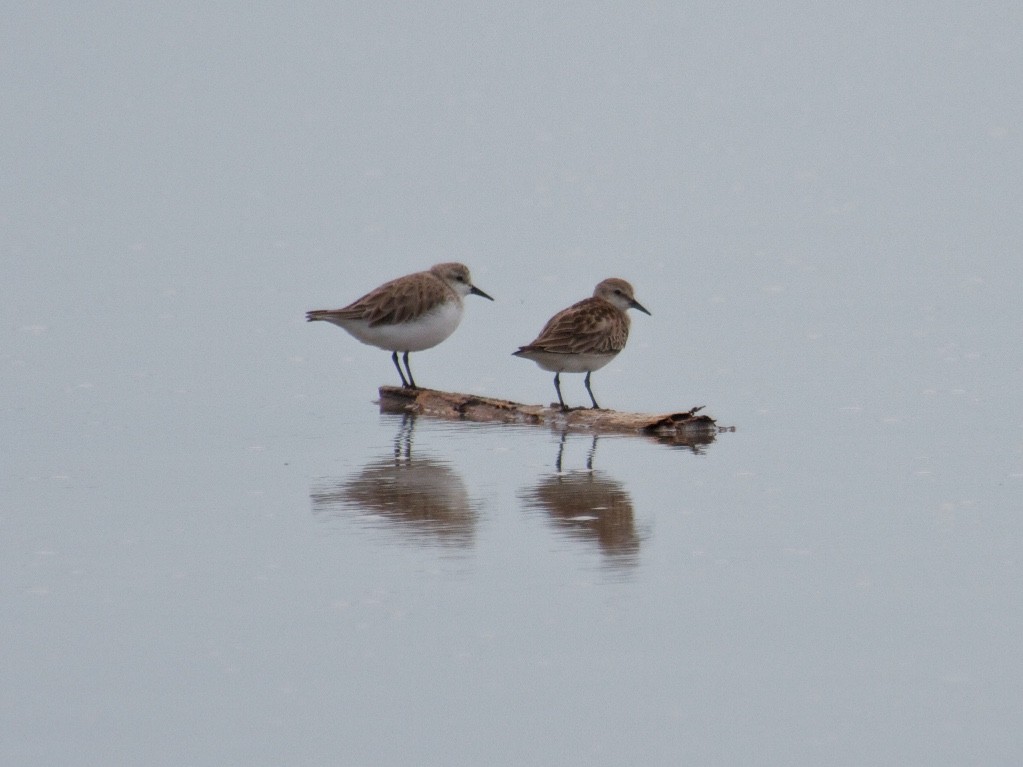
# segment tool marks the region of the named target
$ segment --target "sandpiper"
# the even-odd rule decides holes
[[[625,310],[632,308],[650,314],[635,298],[632,286],[621,278],[608,278],[597,284],[592,297],[583,300],[554,315],[547,323],[533,342],[520,348],[512,354],[534,361],[544,370],[555,372],[554,382],[561,408],[567,410],[560,388],[560,372],[587,373],[584,382],[594,409],[600,409],[590,387],[590,374],[609,363],[625,346],[631,322]]]
[[[407,275],[385,283],[344,308],[329,310],[315,310],[307,312],[307,321],[323,320],[339,326],[363,343],[392,351],[392,360],[399,373],[404,388],[417,388],[409,366],[409,353],[432,348],[450,336],[459,325],[463,312],[463,297],[473,293],[493,301],[490,296],[473,285],[469,269],[461,263],[440,263],[427,270]],[[398,360],[398,352],[403,352],[404,372]]]

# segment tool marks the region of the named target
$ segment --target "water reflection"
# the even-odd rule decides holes
[[[674,435],[656,435],[652,437],[658,443],[689,451],[695,455],[702,455],[706,453],[707,446],[716,441],[717,431],[695,431],[693,432],[685,432]],[[721,427],[719,431],[735,431],[735,426]]]
[[[587,456],[585,469],[563,471],[563,459],[567,436],[564,432],[559,443],[554,472],[544,476],[533,486],[521,492],[520,496],[527,507],[545,512],[556,529],[570,537],[595,543],[605,556],[604,564],[613,569],[629,569],[637,564],[641,539],[636,529],[632,501],[623,484],[593,467],[598,438],[595,434]]]
[[[314,486],[311,495],[313,513],[328,518],[355,514],[372,526],[393,529],[417,543],[430,543],[456,547],[469,547],[474,541],[477,522],[477,506],[472,500],[461,477],[448,463],[412,452],[416,416],[405,414],[394,440],[393,455],[375,460],[365,465],[359,473],[345,480],[324,481]]]

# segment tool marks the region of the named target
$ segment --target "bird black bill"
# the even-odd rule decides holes
[[[652,316],[650,312],[637,301],[632,300],[630,307]]]
[[[486,293],[478,288],[474,286],[469,289],[471,294],[477,295],[492,301],[495,300],[491,296]]]

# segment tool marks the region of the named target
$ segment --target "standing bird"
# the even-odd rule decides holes
[[[514,355],[536,362],[542,369],[555,372],[554,383],[562,410],[567,410],[560,390],[560,372],[587,373],[584,382],[594,409],[599,409],[590,386],[590,373],[605,366],[625,347],[631,322],[625,310],[633,308],[650,315],[649,311],[635,300],[632,286],[621,278],[608,278],[597,284],[592,297],[583,300],[554,315],[533,342],[518,349]]]
[[[363,343],[392,351],[392,360],[399,373],[404,388],[418,389],[409,366],[408,354],[434,347],[450,336],[460,323],[463,312],[463,297],[473,293],[493,301],[491,296],[473,286],[469,269],[461,263],[440,263],[427,270],[407,275],[385,283],[344,308],[329,310],[315,310],[307,312],[307,321],[323,320],[339,326]],[[398,352],[403,352],[404,372],[398,360]]]

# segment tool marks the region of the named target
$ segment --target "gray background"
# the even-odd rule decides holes
[[[414,4],[377,2],[288,6],[39,4],[8,9],[0,20],[0,318],[0,429],[8,446],[0,462],[0,762],[15,764],[1009,764],[1023,761],[1023,662],[1020,658],[1023,428],[1021,145],[1023,14],[1017,2],[888,4]],[[638,439],[567,437],[561,478],[553,471],[561,437],[547,431],[416,422],[410,459],[393,464],[409,426],[375,411],[376,387],[397,377],[387,356],[326,325],[305,325],[304,310],[344,305],[384,280],[446,260],[465,261],[494,304],[470,297],[463,327],[442,346],[412,357],[420,384],[542,403],[554,398],[550,375],[509,353],[607,275],[628,278],[653,316],[635,315],[629,348],[592,380],[600,403],[620,410],[665,411],[700,405],[736,429],[697,454]],[[626,542],[600,537],[601,503],[565,520],[536,501],[539,490],[572,477],[597,488],[628,520]],[[427,501],[452,512],[436,524],[408,514]],[[579,376],[565,377],[565,399],[586,402]]]

